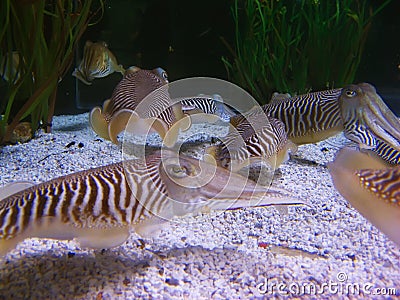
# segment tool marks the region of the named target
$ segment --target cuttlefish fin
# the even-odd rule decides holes
[[[124,243],[128,239],[130,235],[128,226],[117,227],[104,229],[92,228],[78,230],[76,240],[83,248],[103,249],[116,247]]]
[[[289,140],[288,140],[284,146],[276,153],[276,159],[275,168],[277,168],[282,164],[286,162],[290,159],[290,155],[288,154],[293,154],[297,152],[298,148],[296,144],[295,144]]]
[[[103,106],[102,109],[103,113],[107,113],[109,109],[109,106],[111,102],[111,99],[108,99],[103,102]]]
[[[142,237],[145,237],[150,238],[156,236],[162,229],[162,225],[164,225],[168,222],[166,218],[155,216],[150,217],[150,218],[143,221],[133,226],[134,231]]]
[[[184,113],[188,115],[192,115],[197,114],[204,113],[201,109],[197,108],[193,108],[191,109],[183,110]]]
[[[89,122],[92,128],[100,137],[105,139],[110,140],[110,137],[108,131],[108,124],[102,113],[102,109],[100,107],[96,107],[91,110],[91,111],[89,115]]]
[[[108,126],[108,134],[110,138],[110,139],[113,143],[118,144],[118,142],[117,138],[118,134],[126,128],[128,124],[128,122],[135,122],[136,118],[139,118],[135,112],[131,110],[127,109],[122,109],[115,113],[110,121],[110,122]],[[130,117],[135,118],[130,121]]]
[[[16,181],[18,182],[13,182],[0,187],[0,200],[4,199],[16,193],[31,187],[35,185],[35,183],[27,181]]]
[[[333,181],[335,187],[343,197],[367,219],[391,239],[400,245],[400,209],[395,204],[391,203],[379,196],[379,194],[371,191],[362,185],[361,181],[357,173],[360,165],[369,164],[368,169],[378,169],[376,164],[371,164],[367,154],[347,148],[343,148],[339,153],[334,161],[328,165]]]
[[[54,217],[43,217],[34,224],[30,225],[23,233],[9,239],[0,239],[0,255],[4,255],[17,246],[17,244],[28,238],[37,238],[63,240],[71,240],[75,239],[81,247],[86,248],[100,249],[116,247],[122,244],[128,239],[130,234],[128,226],[122,226],[106,228],[86,228],[76,227],[65,223]]]
[[[168,126],[163,120],[156,117],[141,118],[136,112],[131,110],[126,109],[120,111],[114,115],[110,123],[109,132],[110,136],[112,137],[112,141],[117,143],[117,136],[122,130],[126,130],[130,133],[140,135],[146,135],[150,133],[157,132],[161,138],[164,138],[166,133],[168,130]]]
[[[164,145],[167,147],[173,147],[175,144],[178,138],[180,131],[186,131],[191,128],[192,122],[191,116],[187,115],[185,115],[174,123],[165,133],[163,137],[162,135]]]
[[[309,143],[315,143],[333,136],[343,131],[343,127],[340,123],[340,125],[324,130],[320,130],[316,131],[312,130],[308,132],[301,136],[291,136],[289,137],[291,141],[298,145],[308,144]]]
[[[361,169],[383,169],[388,167],[388,164],[385,162],[378,156],[374,153],[369,151],[360,151],[348,147],[341,150],[337,156],[341,161],[345,162],[348,169],[358,170]]]

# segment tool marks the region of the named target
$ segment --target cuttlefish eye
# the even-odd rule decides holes
[[[348,89],[348,90],[345,91],[346,95],[346,96],[351,97],[353,97],[357,95],[356,91]]]
[[[164,80],[167,81],[168,81],[168,76],[166,72],[167,71],[163,71],[161,75]]]
[[[172,176],[177,178],[181,178],[185,177],[189,175],[189,171],[186,167],[178,165],[170,165],[168,166],[167,167],[167,172]]]
[[[157,68],[152,71],[155,73],[161,78],[165,81],[168,82],[168,76],[166,71],[160,67]]]

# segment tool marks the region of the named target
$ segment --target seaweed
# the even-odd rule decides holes
[[[231,54],[232,58],[222,57],[229,79],[248,91],[261,103],[266,103],[274,91],[285,92],[296,94],[327,88],[341,87],[353,82],[361,59],[372,20],[391,0],[382,1],[377,8],[373,9],[366,0],[301,0],[297,1],[283,0],[235,0],[231,9],[235,27],[235,43],[233,48],[223,37],[222,40],[228,48]]]
[[[0,23],[3,24],[0,30],[0,71],[5,81],[5,94],[0,103],[0,143],[6,143],[10,142],[13,130],[22,120],[29,120],[33,132],[42,127],[47,132],[51,132],[51,125],[54,112],[58,84],[72,64],[74,51],[80,38],[87,28],[96,17],[101,18],[104,8],[103,0],[94,1],[90,0],[83,1],[51,0],[42,1],[34,0],[3,0],[0,4]]]

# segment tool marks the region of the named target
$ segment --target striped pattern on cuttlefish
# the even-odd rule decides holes
[[[95,107],[90,114],[90,122],[95,132],[102,137],[111,141],[117,143],[117,135],[122,131],[126,129],[132,133],[141,134],[146,134],[152,131],[157,132],[163,140],[164,144],[170,147],[174,145],[180,130],[186,130],[191,126],[192,121],[199,122],[214,122],[219,119],[216,115],[233,114],[229,110],[223,103],[222,98],[215,94],[215,99],[207,96],[200,96],[181,98],[172,100],[168,91],[168,79],[167,74],[162,68],[158,68],[151,70],[144,70],[137,67],[130,67],[125,73],[124,77],[114,90],[111,99],[104,101],[103,108]],[[197,114],[197,118],[193,116]]]
[[[381,161],[377,160],[366,153],[361,152],[354,149],[344,148],[338,154],[334,162],[330,163],[328,166],[335,186],[342,196],[346,199],[366,218],[391,239],[400,246],[400,166],[389,168]]]
[[[209,147],[205,152],[213,157],[211,160],[216,160],[217,165],[236,171],[253,163],[262,161],[272,168],[276,168],[282,163],[288,160],[289,156],[289,152],[293,153],[297,150],[297,146],[288,140],[284,124],[277,119],[266,116],[262,110],[255,107],[244,116],[239,116],[235,118],[230,131],[227,136],[223,138],[221,144]],[[207,158],[210,162],[210,157]]]
[[[118,143],[117,136],[120,132],[126,129],[129,121],[129,130],[137,134],[146,134],[153,131],[158,132],[162,139],[166,134],[176,121],[184,118],[181,105],[179,102],[172,103],[168,91],[168,78],[166,73],[162,68],[158,68],[151,70],[146,70],[135,67],[130,67],[125,73],[123,78],[116,87],[113,92],[111,99],[104,101],[103,108],[97,107],[93,108],[90,114],[90,123],[93,129],[98,135],[115,143]],[[179,123],[182,128],[190,126],[188,117],[185,121]],[[177,132],[172,139],[176,138]],[[144,103],[143,100],[149,96]]]
[[[119,72],[123,75],[125,71],[121,64],[119,65],[113,53],[109,50],[108,45],[104,42],[98,42],[94,43],[90,41],[86,41],[83,54],[83,58],[79,66],[73,71],[72,75],[76,77],[84,83],[90,86],[95,78],[102,78],[107,76],[115,72]]]
[[[339,98],[339,106],[344,126],[344,132],[346,137],[358,144],[360,148],[370,151],[374,153],[389,164],[396,165],[400,163],[400,121],[388,107],[377,93],[375,88],[371,85],[367,83],[361,83],[357,85],[350,85],[344,88]]]
[[[291,141],[298,145],[317,142],[339,133],[343,130],[343,125],[338,104],[338,99],[342,89],[333,89],[331,90],[320,91],[286,98],[284,97],[278,97],[276,100],[272,99],[271,103],[267,104],[262,107],[266,115],[284,122],[288,137]]]
[[[129,236],[129,230],[132,229],[143,236],[147,236],[162,228],[162,224],[173,218],[212,209],[220,210],[277,204],[303,204],[283,189],[261,187],[241,176],[220,167],[166,150],[161,150],[154,153],[141,160],[127,161],[85,171],[58,178],[17,192],[0,201],[0,254],[4,255],[24,239],[34,237],[64,240],[76,239],[82,247],[99,248],[110,248],[122,244]],[[17,189],[27,188],[22,184]],[[11,194],[10,190],[5,194]]]

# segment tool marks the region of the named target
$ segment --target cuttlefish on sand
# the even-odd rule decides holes
[[[147,237],[163,227],[162,225],[176,217],[192,213],[205,212],[211,209],[221,210],[277,204],[303,204],[300,200],[293,197],[283,189],[262,187],[244,177],[203,161],[177,154],[171,151],[163,150],[149,155],[144,159],[127,161],[72,174],[27,188],[26,183],[16,184],[14,188],[8,185],[8,190],[3,192],[4,199],[0,201],[0,254],[4,255],[25,239],[33,237],[66,240],[76,239],[81,247],[98,248],[111,248],[122,244],[128,239],[130,230]]]
[[[206,160],[210,161],[215,160],[217,165],[228,168],[232,171],[236,172],[246,166],[257,162],[261,162],[265,164],[270,168],[275,169],[281,164],[289,159],[289,153],[295,153],[298,147],[288,139],[284,124],[280,120],[266,116],[260,107],[255,107],[245,114],[231,119],[231,125],[230,130],[227,136],[223,138],[220,144],[207,148],[206,153],[212,156],[206,156]]]
[[[270,103],[262,106],[264,113],[270,117],[275,118],[283,122],[285,126],[288,138],[294,143],[299,145],[318,142],[339,133],[343,130],[343,125],[338,104],[338,99],[342,89],[332,89],[330,90],[319,91],[291,97],[287,94],[287,98],[284,94],[273,96]]]
[[[329,169],[335,186],[342,196],[346,199],[365,217],[392,240],[400,246],[400,166],[389,168],[381,161],[376,160],[366,153],[361,152],[354,149],[344,148],[338,154],[334,162],[329,164]]]
[[[186,130],[190,125],[190,118],[185,116],[182,110],[182,106],[180,102],[173,103],[168,92],[168,78],[166,73],[162,68],[158,68],[151,70],[146,70],[133,66],[126,70],[123,78],[118,84],[114,90],[111,99],[104,101],[103,108],[97,107],[93,108],[90,114],[89,120],[93,129],[98,135],[115,143],[118,143],[117,136],[120,132],[126,129],[132,133],[139,134],[147,134],[151,132],[157,132],[163,140],[167,132],[171,129],[176,134],[170,134],[171,139],[170,143],[164,141],[166,145],[170,146],[174,144],[180,129]],[[175,126],[174,125],[178,120],[182,121]]]
[[[86,41],[84,48],[83,58],[79,66],[73,71],[72,75],[76,77],[84,83],[90,86],[95,78],[102,78],[107,76],[115,72],[119,72],[123,75],[125,71],[121,64],[119,65],[116,58],[113,53],[109,50],[108,45],[104,42],[98,42],[94,43],[90,41]]]

